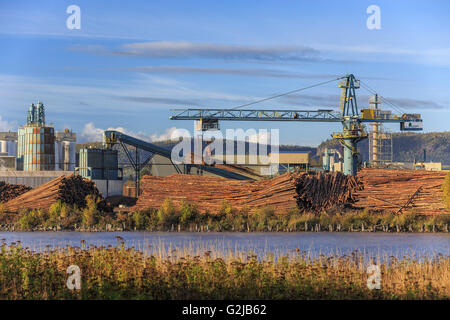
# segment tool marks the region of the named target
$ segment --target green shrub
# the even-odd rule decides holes
[[[180,214],[179,221],[182,227],[186,227],[191,223],[196,222],[198,215],[198,211],[196,205],[190,203],[186,201],[182,201],[182,203],[179,210]]]
[[[62,201],[57,201],[57,202],[51,205],[48,211],[48,215],[46,221],[44,222],[44,226],[49,227],[54,227],[59,224],[62,223],[62,220],[67,218],[69,214],[70,210],[70,207],[65,203],[60,202]]]
[[[31,230],[36,227],[42,224],[45,219],[44,214],[41,210],[27,210],[20,213],[20,217],[17,222],[18,226],[23,230]]]
[[[260,231],[265,231],[269,225],[269,221],[275,218],[275,213],[273,208],[268,207],[264,207],[264,208],[255,209],[252,214],[249,215],[249,223],[251,226],[253,230]]]
[[[142,230],[145,229],[146,223],[147,218],[144,212],[140,211],[139,211],[132,213],[132,219],[134,223],[134,227],[138,230]]]
[[[170,199],[171,198],[166,198],[163,203],[160,209],[158,209],[157,213],[158,219],[158,223],[160,226],[167,227],[171,225],[172,224],[178,224],[176,213],[176,211]]]
[[[88,195],[85,199],[86,199],[86,207],[83,209],[82,214],[82,221],[83,225],[87,227],[94,226],[98,221],[100,214],[99,210],[98,209],[98,204],[99,200],[96,196],[92,195]]]

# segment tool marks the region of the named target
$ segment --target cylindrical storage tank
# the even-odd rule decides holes
[[[79,170],[79,174],[83,177],[88,178],[87,163],[87,149],[80,149],[79,154],[78,166]]]
[[[68,171],[69,170],[70,162],[70,142],[66,141],[64,141],[62,142],[63,148],[64,167],[63,169],[64,171]]]
[[[76,142],[70,142],[69,153],[69,170],[72,171],[73,171],[76,165]]]
[[[55,147],[54,142],[55,138],[54,133],[54,128],[50,127],[26,126],[18,130],[18,157],[23,158],[23,171],[52,171],[55,167]]]
[[[11,156],[16,156],[16,153],[17,145],[16,141],[7,141],[7,145],[8,155]]]
[[[62,160],[61,160],[60,143],[59,141],[55,141],[55,171],[57,171],[61,170],[61,168],[60,164]]]
[[[0,152],[3,153],[8,153],[8,141],[4,140],[3,140],[1,141],[0,142],[1,146],[1,150]]]

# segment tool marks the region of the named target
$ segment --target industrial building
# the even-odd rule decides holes
[[[87,148],[86,148],[79,151],[79,166],[75,168],[75,171],[85,178],[89,179],[95,182],[98,188],[102,193],[104,197],[115,195],[121,195],[123,187],[123,177],[122,170],[118,168],[118,150]]]
[[[248,173],[253,172],[256,174],[248,176],[254,178],[259,175],[264,176],[270,175],[271,171],[273,176],[278,173],[281,173],[297,171],[307,171],[310,166],[310,152],[301,152],[281,151],[275,154],[269,152],[268,159],[271,163],[265,163],[258,158],[252,160],[248,154],[242,155],[234,155],[233,163],[245,168],[249,169]],[[155,176],[169,176],[178,172],[177,170],[185,171],[183,165],[174,165],[169,158],[159,155],[154,155],[149,162],[150,166],[151,174]],[[201,167],[195,167],[190,169],[190,174],[200,174],[208,176],[218,176],[213,172],[203,171]],[[213,156],[213,161],[217,164],[227,164],[225,155],[220,156]],[[278,167],[278,172],[274,166],[274,165]]]
[[[385,128],[381,122],[373,122],[369,127],[369,156],[370,166],[375,168],[384,167],[393,161],[393,146],[392,133]],[[389,119],[391,116],[391,111],[381,110],[381,97],[377,94],[375,94],[369,98],[369,108],[362,111],[366,113],[366,117],[369,117],[383,119]]]
[[[76,134],[67,128],[61,132],[56,132],[52,124],[46,123],[44,104],[39,101],[36,105],[32,103],[28,110],[26,124],[19,127],[17,132],[0,132],[1,151],[0,156],[0,180],[12,184],[23,184],[34,188],[62,175],[66,176],[77,173],[88,179],[93,180],[104,197],[122,193],[122,180],[118,169],[117,152],[92,149],[82,149],[80,156],[81,166],[77,166],[76,147]]]

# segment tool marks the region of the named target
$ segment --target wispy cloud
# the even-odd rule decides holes
[[[2,119],[2,116],[0,116],[0,130],[1,132],[14,131],[16,128],[17,130],[17,124],[16,122],[12,122]]]
[[[434,110],[443,109],[448,109],[450,108],[450,104],[445,104],[439,103],[435,101],[429,100],[414,99],[406,98],[387,98],[389,101],[407,110],[410,109]]]
[[[442,66],[450,66],[450,48],[446,47],[423,49],[398,47],[385,45],[371,45],[365,44],[347,45],[320,44],[314,47],[321,52],[325,56],[334,54],[336,59],[344,58],[349,60],[363,62],[367,61],[374,62],[407,62],[421,64],[428,64]]]
[[[293,72],[262,68],[242,68],[238,69],[234,68],[222,68],[200,67],[170,66],[137,66],[139,67],[125,68],[120,70],[125,71],[130,71],[150,73],[177,74],[194,74],[217,75],[232,75],[237,76],[260,77],[285,78],[314,79],[327,79],[339,76],[335,74],[313,74]]]
[[[398,107],[405,110],[405,111],[413,109],[421,110],[437,110],[450,108],[450,104],[446,103],[441,103],[436,101],[430,100],[395,97],[396,98],[386,97],[381,106],[384,109],[392,110],[392,104],[396,105],[394,109],[399,109]],[[337,110],[339,103],[339,95],[328,95],[324,94],[320,95],[300,94],[292,94],[282,98],[282,101],[290,105],[301,106],[329,107]],[[365,108],[368,106],[369,95],[358,95],[357,98],[358,105],[360,109]]]
[[[138,102],[148,104],[153,104],[174,105],[181,105],[185,106],[186,105],[197,106],[202,102],[198,101],[194,102],[193,100],[179,99],[169,98],[153,97],[131,96],[121,96],[117,97],[114,97],[115,99],[127,101]]]
[[[262,61],[313,61],[320,60],[319,51],[311,47],[305,46],[259,46],[229,45],[206,43],[180,42],[161,41],[159,42],[141,42],[124,44],[119,49],[110,49],[104,46],[94,45],[83,46],[79,45],[69,47],[70,50],[101,54],[105,54],[143,56],[155,58],[201,58],[231,60]]]
[[[398,47],[361,44],[355,45],[336,45],[330,44],[300,45],[262,46],[183,42],[160,41],[158,42],[137,42],[124,44],[117,48],[111,48],[104,45],[71,45],[68,50],[101,55],[142,56],[153,58],[168,59],[175,58],[179,59],[198,58],[237,62],[266,63],[289,62],[293,63],[301,61],[316,62],[355,63],[367,61],[381,62],[396,61],[405,61],[441,65],[446,66],[450,65],[450,48],[434,48],[423,50]],[[206,72],[206,70],[190,70],[199,73]],[[277,77],[277,73],[270,74],[266,73],[265,75]],[[221,70],[215,71],[222,74]]]

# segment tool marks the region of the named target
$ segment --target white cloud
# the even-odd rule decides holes
[[[206,43],[182,42],[161,41],[157,42],[144,42],[124,44],[120,50],[110,49],[110,53],[120,55],[137,55],[146,56],[154,58],[203,58],[212,59],[239,60],[274,61],[276,60],[289,61],[317,60],[319,52],[313,48],[305,46],[263,46],[237,45]],[[105,54],[108,49],[104,47],[90,46],[73,46],[69,49],[76,51],[83,51],[92,53]]]
[[[122,127],[110,127],[106,129],[103,129],[95,127],[94,123],[90,122],[84,125],[84,127],[79,137],[80,137],[79,142],[101,142],[103,139],[103,132],[106,130],[114,130],[147,142],[163,141],[170,140],[171,136],[179,130],[175,127],[167,128],[164,133],[160,134],[156,133],[149,135],[145,133],[141,132],[134,132]]]
[[[3,120],[1,116],[0,117],[0,132],[15,131],[17,128],[17,123],[15,122],[10,122],[6,120]]]
[[[165,141],[173,139],[175,137],[187,136],[186,135],[186,130],[177,128],[176,127],[172,127],[164,131],[166,132],[160,135],[156,133],[152,135],[151,136],[151,141]]]

